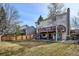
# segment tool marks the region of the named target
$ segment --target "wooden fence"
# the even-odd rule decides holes
[[[28,40],[32,40],[33,39],[33,35],[17,35],[19,36],[15,35],[0,35],[0,40],[3,41],[19,41]]]

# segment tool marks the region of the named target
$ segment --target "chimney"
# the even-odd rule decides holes
[[[68,8],[67,11],[67,34],[69,37],[70,33],[70,8]]]

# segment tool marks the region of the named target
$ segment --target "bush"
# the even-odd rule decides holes
[[[66,39],[66,40],[70,40],[70,36],[68,35]]]
[[[72,34],[66,39],[73,40],[78,40],[79,36],[75,35],[76,34]]]

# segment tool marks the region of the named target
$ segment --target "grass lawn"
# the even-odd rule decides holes
[[[8,56],[6,55],[10,56],[8,55],[17,56],[15,55],[20,56],[20,55],[23,56],[62,56],[65,55],[63,56],[69,55],[67,56],[74,55],[79,55],[79,45],[75,44],[69,44],[59,43],[55,43],[48,41],[50,42],[46,42],[42,41],[44,42],[40,41],[25,41],[21,42],[0,42],[0,55],[4,56],[4,55]]]

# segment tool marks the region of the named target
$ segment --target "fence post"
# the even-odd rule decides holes
[[[23,35],[21,35],[21,40],[23,40]]]
[[[26,36],[26,41],[27,39],[27,34]]]
[[[29,40],[31,40],[31,35],[29,35]]]
[[[17,35],[15,35],[15,40],[17,40]]]
[[[2,35],[0,35],[0,42],[2,39]]]
[[[10,37],[12,36],[8,35],[10,41]]]

